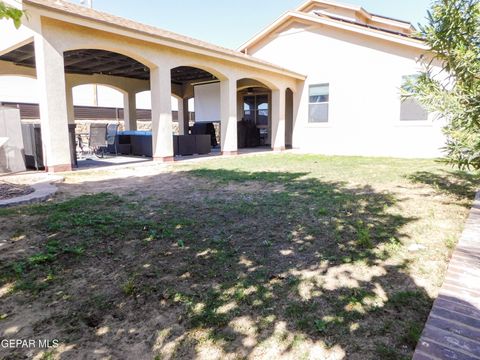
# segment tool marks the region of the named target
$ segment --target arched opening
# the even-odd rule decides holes
[[[237,128],[238,148],[250,148],[262,146],[269,146],[271,143],[271,138],[272,114],[271,110],[272,98],[272,89],[264,83],[255,79],[246,78],[237,81],[237,112],[238,124]]]
[[[178,100],[178,117],[179,136],[174,138],[175,154],[180,155],[205,154],[219,149],[221,133],[220,129],[221,117],[220,80],[221,74],[214,74],[206,69],[193,66],[179,66],[171,70],[172,91],[176,96]]]
[[[150,90],[145,90],[136,93],[136,111],[137,131],[152,131],[152,127],[151,110],[152,109],[151,92]],[[178,120],[178,115],[180,98],[176,95],[172,93],[171,97],[172,119],[174,123],[173,129],[173,133],[176,134],[178,133],[178,127],[176,123]]]
[[[77,85],[72,88],[73,102],[74,106],[104,107],[124,108],[124,97],[125,91],[110,85],[106,85],[98,83],[85,84]]]
[[[30,127],[29,123],[38,122],[39,116],[37,81],[34,77],[21,75],[12,75],[0,75],[0,173],[17,172],[25,171],[31,160],[28,153],[25,152],[25,148],[23,132],[25,127]],[[26,89],[31,89],[31,91],[26,91]]]
[[[183,135],[185,129],[183,128],[182,130],[181,126],[183,126],[183,99],[178,95],[172,92],[171,100],[172,114],[173,128],[173,132],[174,136]]]
[[[38,104],[39,95],[36,78],[31,76],[27,76],[12,74],[7,75],[0,75],[0,101],[2,104],[11,106],[15,105],[24,104],[32,105]]]
[[[137,113],[136,94],[139,88],[149,88],[150,72],[149,67],[126,55],[101,49],[75,49],[64,52],[64,62],[67,84],[80,84],[72,89],[71,101],[67,98],[67,109],[69,101],[73,102],[74,114],[76,127],[77,151],[79,137],[87,136],[87,143],[91,143],[95,131],[91,125],[99,126],[105,134],[107,152],[116,155],[134,155],[148,157],[152,157],[152,134],[145,134],[140,138],[137,129]],[[91,78],[91,83],[87,85],[88,78]],[[68,109],[70,119],[72,109]],[[100,139],[104,135],[97,135]],[[106,125],[106,129],[101,126]]]
[[[129,104],[124,104],[126,92],[121,89],[111,85],[92,83],[89,84],[83,83],[80,85],[73,86],[71,90],[71,101],[67,100],[68,104],[69,126],[75,125],[75,143],[77,154],[77,161],[84,159],[82,151],[89,142],[91,124],[110,126],[110,129],[115,128],[115,131],[123,131],[125,128],[125,107]],[[112,150],[115,148],[107,148],[107,150]]]
[[[285,146],[287,149],[291,149],[293,145],[293,118],[294,114],[293,101],[293,91],[289,88],[287,88],[285,94]]]

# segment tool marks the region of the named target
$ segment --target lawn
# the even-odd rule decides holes
[[[0,357],[15,358],[35,355],[39,358],[204,359],[410,359],[442,280],[451,253],[461,232],[480,176],[456,171],[434,161],[269,154],[176,165],[166,170],[147,169],[103,170],[69,175],[54,200],[46,204],[0,210],[0,338],[25,339],[59,339],[60,346],[53,349],[0,349]]]

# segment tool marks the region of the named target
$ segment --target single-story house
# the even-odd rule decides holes
[[[63,171],[72,169],[71,151],[72,147],[68,127],[75,122],[72,88],[86,84],[102,84],[121,91],[124,95],[124,117],[126,129],[136,130],[136,93],[151,91],[152,144],[154,160],[166,161],[173,160],[171,95],[179,99],[178,119],[181,135],[188,135],[188,99],[195,98],[195,122],[219,122],[221,151],[225,154],[235,154],[240,146],[257,143],[247,136],[260,137],[263,144],[277,150],[292,148],[324,154],[363,155],[408,157],[437,157],[445,141],[441,130],[442,124],[413,100],[402,102],[400,96],[401,82],[419,72],[418,60],[429,52],[422,40],[415,37],[414,28],[410,23],[372,14],[360,7],[338,4],[331,1],[310,0],[295,10],[288,12],[236,51],[228,49],[61,0],[5,0],[9,4],[27,11],[19,30],[5,20],[0,21],[3,36],[0,40],[0,75],[15,75],[35,78],[41,91],[40,108],[41,134],[44,160],[48,171]]]

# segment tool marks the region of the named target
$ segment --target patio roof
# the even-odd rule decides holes
[[[89,49],[83,49],[66,52],[64,55],[65,59],[65,72],[73,74],[100,74],[105,75],[118,76],[143,80],[149,80],[150,72],[149,68],[141,63],[131,58],[124,55],[103,50]],[[16,65],[35,68],[35,55],[33,43],[29,43],[10,52],[0,57],[0,60],[12,62]],[[189,81],[196,80],[200,80],[204,81],[217,79],[211,74],[201,69],[183,66],[172,69],[172,82],[178,84],[182,84]]]
[[[83,20],[88,20],[114,28],[128,31],[132,33],[132,38],[135,38],[134,33],[145,35],[160,40],[168,40],[171,46],[175,46],[175,44],[181,48],[187,47],[189,51],[206,50],[222,56],[232,61],[245,63],[247,65],[262,68],[299,79],[304,80],[306,76],[271,63],[258,59],[235,50],[229,49],[196,39],[152,26],[144,24],[79,5],[62,0],[23,0],[24,5],[37,7],[49,11],[50,15],[54,18],[53,14],[66,15]]]

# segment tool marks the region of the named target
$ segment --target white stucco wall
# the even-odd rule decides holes
[[[249,54],[280,65],[308,76],[304,86],[300,86],[300,99],[298,111],[296,115],[292,146],[305,151],[326,154],[431,158],[439,156],[445,141],[441,131],[442,122],[431,116],[429,121],[417,122],[400,122],[400,88],[403,76],[415,74],[419,68],[415,59],[422,54],[422,50],[321,25],[312,28],[305,24],[298,24],[269,39],[269,41],[248,49]],[[310,84],[330,83],[329,124],[308,124],[308,91]]]

